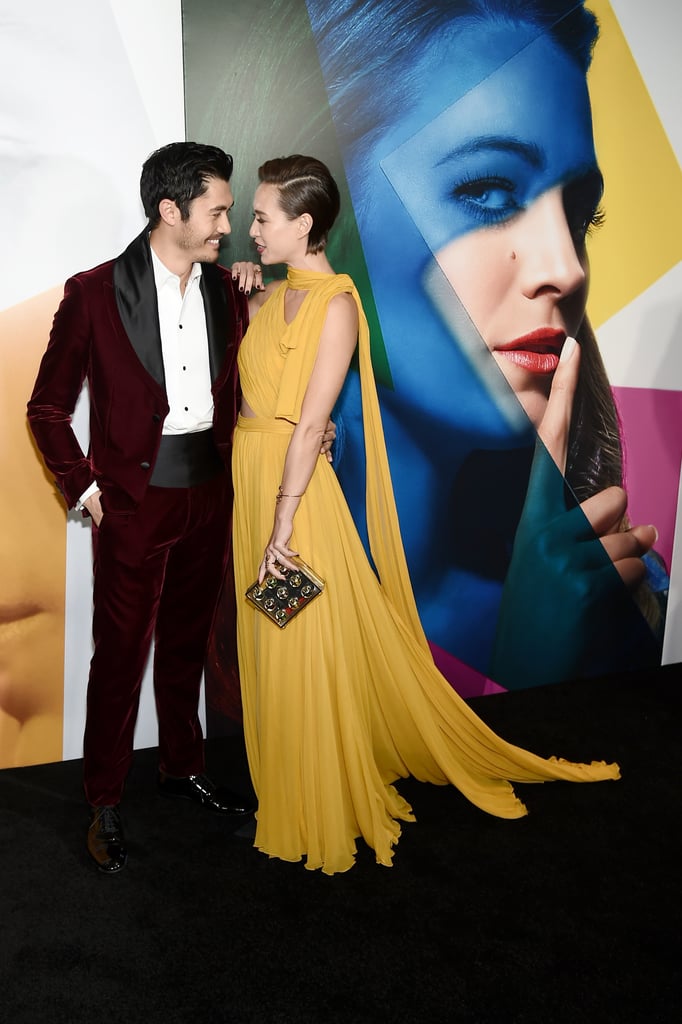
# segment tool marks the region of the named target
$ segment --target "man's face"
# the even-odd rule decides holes
[[[229,213],[234,203],[231,187],[228,181],[217,178],[210,178],[206,192],[192,201],[189,208],[189,216],[187,220],[177,222],[175,240],[178,247],[193,262],[217,262],[222,237],[231,233]]]

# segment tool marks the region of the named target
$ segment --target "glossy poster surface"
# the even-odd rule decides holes
[[[369,314],[386,437],[403,536],[418,606],[438,664],[465,695],[658,664],[672,653],[669,592],[679,483],[682,370],[672,327],[638,331],[638,308],[649,307],[652,322],[675,297],[682,245],[680,166],[613,7],[602,0],[592,5],[600,26],[580,4],[548,0],[532,18],[521,1],[504,17],[495,4],[348,0],[219,5],[185,1],[184,16],[188,134],[218,142],[236,155],[234,229],[228,259],[243,255],[257,165],[271,155],[307,151],[329,162],[345,193],[344,214],[329,251],[334,266],[355,276]],[[336,467],[361,533],[364,513],[363,451],[357,380],[352,374],[336,411],[341,437]],[[623,509],[614,505],[612,485],[625,487],[629,502],[627,526],[655,524],[659,535],[646,557],[647,578],[635,587],[622,565],[628,543],[612,536]],[[555,406],[550,422],[563,424],[550,456],[536,437],[547,435],[548,395],[567,335],[578,338],[580,366],[575,394]],[[651,197],[651,163],[658,169],[656,195]]]
[[[682,529],[678,507],[682,422],[682,275],[680,71],[676,47],[682,31],[682,8],[663,0],[594,0],[600,31],[586,80],[552,39],[563,5],[551,2],[543,32],[517,19],[484,32],[455,18],[470,4],[432,2],[419,39],[403,36],[409,3],[369,2],[364,37],[326,27],[326,17],[348,18],[346,1],[325,4],[291,0],[151,0],[147,3],[33,0],[20,8],[0,2],[4,97],[0,119],[3,231],[0,289],[0,438],[3,472],[0,512],[0,767],[80,756],[90,642],[90,535],[80,516],[65,512],[29,438],[24,410],[66,276],[119,253],[144,223],[137,192],[140,164],[154,148],[184,136],[223,145],[236,156],[234,231],[223,261],[250,253],[247,234],[257,167],[267,157],[295,151],[314,152],[331,165],[341,184],[345,216],[333,232],[331,262],[357,281],[372,327],[373,352],[404,535],[419,606],[439,663],[465,695],[610,669],[650,655],[666,663],[682,661]],[[487,325],[471,283],[494,310],[505,305],[489,244],[509,234],[506,268],[522,266],[527,237],[539,238],[551,254],[552,221],[511,244],[511,232],[550,212],[554,189],[582,181],[568,196],[574,231],[588,212],[593,154],[604,181],[604,224],[590,226],[586,248],[591,268],[585,302],[620,422],[617,437],[631,522],[658,526],[655,604],[664,612],[653,631],[613,572],[576,506],[584,497],[569,471],[570,495],[550,462],[536,467],[533,507],[525,518],[516,560],[509,558],[528,491],[536,433],[530,398],[487,344]],[[343,442],[336,465],[362,532],[362,456],[352,379],[337,414]],[[560,502],[565,518],[551,573],[537,539],[549,504]],[[155,743],[154,701],[144,688],[136,744]],[[511,182],[524,189],[524,215],[509,216]],[[456,137],[466,115],[487,148]],[[364,85],[364,101],[355,97],[345,114],[340,86]],[[512,128],[520,146],[490,146],[491,136]],[[513,341],[537,328],[504,315]],[[85,400],[74,420],[87,445]],[[384,53],[388,79],[379,87],[375,62]]]

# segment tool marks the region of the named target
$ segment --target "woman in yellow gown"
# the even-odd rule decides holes
[[[584,765],[538,757],[495,736],[436,670],[417,614],[400,537],[370,359],[368,327],[351,278],[335,274],[323,250],[339,205],[338,190],[327,168],[314,158],[294,156],[266,162],[260,169],[251,232],[263,264],[287,263],[287,278],[253,297],[258,308],[241,348],[239,361],[243,400],[234,440],[234,552],[238,615],[238,646],[247,754],[258,803],[255,846],[266,854],[332,874],[352,867],[358,836],[374,849],[378,863],[390,866],[403,821],[414,821],[412,809],[391,783],[408,775],[437,784],[453,783],[474,805],[503,818],[516,818],[528,813],[510,783],[552,780],[593,781],[619,778],[618,766],[599,763]],[[376,574],[371,567],[331,465],[320,452],[321,441],[357,344],[360,365],[367,467],[368,531]],[[282,630],[253,607],[243,595],[255,578],[295,567],[297,553],[326,580],[325,591]]]

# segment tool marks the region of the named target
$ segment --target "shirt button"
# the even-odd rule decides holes
[[[148,470],[150,467],[150,463],[147,461],[143,461],[140,463],[140,467],[144,470]]]

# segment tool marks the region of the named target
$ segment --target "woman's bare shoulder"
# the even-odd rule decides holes
[[[357,326],[358,316],[358,310],[356,300],[350,292],[344,291],[336,294],[331,298],[328,305],[327,316],[328,321],[336,323],[355,323]]]

